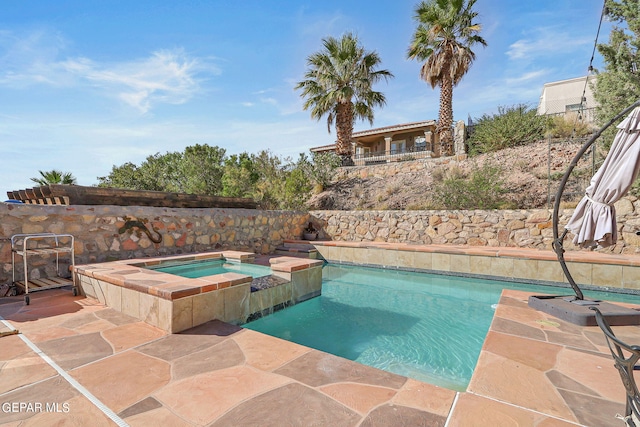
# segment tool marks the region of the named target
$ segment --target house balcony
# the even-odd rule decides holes
[[[357,166],[363,166],[386,163],[413,160],[432,157],[432,151],[423,146],[424,147],[409,147],[405,149],[397,150],[392,150],[373,152],[356,153],[353,157],[354,165]]]

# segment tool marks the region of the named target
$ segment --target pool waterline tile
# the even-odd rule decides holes
[[[503,247],[460,246],[439,244],[424,245],[402,244],[392,244],[381,242],[314,241],[313,244],[320,255],[328,262],[377,266],[389,268],[406,268],[398,263],[389,265],[389,260],[397,259],[407,252],[412,253],[414,258],[412,269],[459,274],[470,274],[482,276],[503,277],[509,280],[513,279],[562,284],[567,284],[567,280],[558,262],[556,252],[549,250]],[[603,252],[594,252],[586,251],[568,251],[563,254],[569,270],[579,284],[596,288],[604,287],[635,291],[640,289],[640,256],[614,254]],[[345,250],[349,250],[349,257],[342,256]]]

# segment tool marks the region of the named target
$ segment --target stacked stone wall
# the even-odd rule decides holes
[[[319,238],[340,241],[365,241],[399,243],[433,244],[447,244],[481,246],[550,249],[553,239],[552,210],[539,209],[535,210],[466,210],[444,211],[438,210],[424,211],[311,211],[312,220],[323,230]],[[606,250],[615,253],[640,253],[640,237],[635,233],[640,230],[640,200],[628,196],[619,201],[616,205],[618,224],[618,244]],[[559,217],[560,233],[573,213],[573,209],[562,209]],[[569,233],[564,242],[564,247],[570,250],[575,248],[571,242],[572,237]]]
[[[17,234],[45,233],[72,234],[75,239],[75,264],[82,264],[125,259],[211,251],[221,249],[231,249],[262,253],[272,253],[286,239],[298,239],[309,220],[308,212],[268,211],[244,209],[176,209],[153,207],[93,206],[51,206],[1,203],[0,211],[0,284],[12,281],[11,236]],[[33,256],[29,258],[30,277],[35,279],[55,274],[55,257],[41,258]],[[163,237],[160,243],[155,243],[137,227],[122,231],[126,219],[144,221],[154,240],[158,234]],[[17,269],[22,277],[22,257],[16,257]],[[68,265],[68,257],[60,256],[60,262]]]
[[[552,211],[544,209],[527,210],[403,211],[314,211],[310,212],[268,211],[237,209],[179,209],[144,207],[98,206],[51,206],[10,204],[2,203],[0,209],[0,285],[12,281],[11,246],[11,235],[25,233],[45,233],[72,234],[75,238],[76,264],[82,264],[116,260],[230,249],[272,254],[286,239],[299,239],[305,226],[311,221],[320,229],[319,238],[340,241],[371,241],[396,243],[439,244],[550,249],[553,240]],[[640,253],[640,236],[635,234],[640,228],[640,200],[627,196],[616,204],[618,227],[618,244],[606,250],[615,253]],[[37,278],[55,274],[55,265],[52,259],[33,257],[30,261],[30,277]],[[162,237],[161,243],[155,243],[137,228],[121,231],[127,219],[144,221],[154,237],[156,230]],[[560,225],[561,231],[573,212],[570,208],[560,211]],[[570,234],[565,241],[565,248],[573,250]],[[21,278],[21,265],[16,266]],[[69,262],[61,256],[61,263]]]
[[[337,181],[346,179],[359,178],[367,178],[371,177],[378,178],[384,178],[419,171],[431,170],[439,166],[452,163],[457,163],[467,159],[467,154],[462,154],[448,157],[430,158],[426,158],[411,160],[406,160],[412,158],[412,153],[407,153],[405,157],[398,160],[380,164],[363,166],[341,167],[336,170],[332,180]]]

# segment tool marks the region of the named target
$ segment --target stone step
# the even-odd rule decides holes
[[[280,246],[276,248],[275,253],[279,255],[307,258],[316,259],[318,255],[317,251],[314,247],[308,248],[300,248],[284,246]]]
[[[281,247],[293,250],[300,250],[305,251],[316,250],[314,246],[309,244],[302,244],[298,243],[296,244],[288,243],[284,242],[280,247]]]
[[[284,248],[303,249],[314,250],[315,246],[311,243],[309,241],[301,240],[284,240],[283,244],[281,246],[286,247]]]

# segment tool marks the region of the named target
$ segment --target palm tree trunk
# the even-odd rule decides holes
[[[353,106],[351,102],[338,104],[336,118],[336,133],[337,137],[336,144],[336,148],[337,154],[342,158],[342,166],[353,166],[352,151],[352,143],[351,143],[353,131]]]
[[[452,102],[453,84],[451,77],[445,72],[441,84],[439,117],[436,132],[440,136],[441,151],[442,155],[450,156],[453,155],[453,134],[452,130],[453,120]]]

